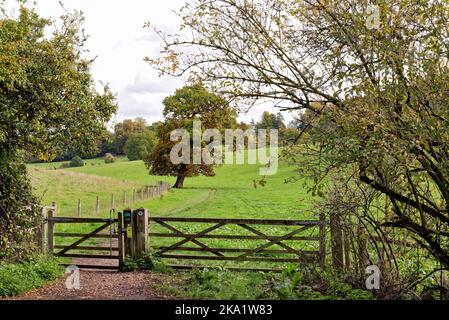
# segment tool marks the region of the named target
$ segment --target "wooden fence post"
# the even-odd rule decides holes
[[[81,199],[78,199],[77,210],[77,216],[80,217],[81,217]]]
[[[115,210],[115,198],[114,193],[112,193],[111,198],[111,210]]]
[[[46,233],[47,215],[47,211],[46,207],[43,207],[41,211],[41,222],[37,231],[37,239],[41,254],[42,253],[46,253],[47,251],[46,241],[47,237]]]
[[[140,255],[148,252],[148,230],[149,212],[147,209],[141,208],[143,209],[135,210],[133,213],[135,223],[133,225],[134,228],[133,232],[133,236],[135,233],[135,255],[136,257]]]
[[[97,194],[96,199],[96,214],[98,215],[100,207],[99,197]]]
[[[125,256],[124,247],[124,239],[125,233],[124,235],[123,220],[123,215],[120,211],[118,214],[118,250],[119,270],[122,270]]]
[[[325,267],[326,249],[326,218],[324,213],[320,213],[320,221],[321,223],[319,229],[319,263],[321,267]]]
[[[54,204],[53,202],[52,207],[48,212],[48,216],[47,239],[48,250],[52,255],[54,252],[54,247],[55,243],[54,238],[54,230],[55,224],[51,219],[56,216],[57,211],[56,207],[57,208],[55,203]]]
[[[54,209],[54,216],[57,216],[58,214],[58,207],[56,202],[52,202],[52,206]]]

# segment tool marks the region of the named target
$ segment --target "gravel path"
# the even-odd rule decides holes
[[[85,269],[87,270],[80,270],[80,290],[70,290],[66,288],[66,276],[55,282],[44,287],[26,293],[18,297],[10,298],[13,300],[173,300],[177,297],[172,297],[162,293],[158,288],[172,281],[168,275],[159,273],[153,273],[146,271],[141,271],[122,273],[117,271]],[[116,260],[94,259],[96,260],[75,259],[71,262],[75,265],[89,264],[90,265],[116,265]]]
[[[155,274],[148,272],[141,272],[121,273],[113,271],[83,270],[80,273],[80,278],[81,290],[68,290],[65,284],[66,278],[61,279],[45,287],[34,290],[18,297],[12,298],[12,300],[168,300],[177,298],[168,296],[155,289],[158,285],[165,284],[169,281],[164,274]]]
[[[124,273],[112,270],[82,269],[80,272],[80,290],[70,290],[66,288],[66,276],[42,288],[36,289],[17,297],[10,298],[10,300],[173,300],[180,299],[161,292],[160,288],[173,282],[173,278],[166,274],[157,273],[153,273],[146,271],[140,271]],[[81,259],[77,258],[72,260],[72,265],[81,265],[86,264],[91,265],[114,266],[118,266],[118,260],[102,259]],[[98,243],[101,245],[109,246],[109,242],[105,243]]]

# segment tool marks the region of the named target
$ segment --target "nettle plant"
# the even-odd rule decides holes
[[[314,179],[318,189],[328,174],[351,170],[350,176],[374,189],[388,200],[388,214],[377,219],[376,223],[385,228],[398,228],[404,230],[444,266],[449,269],[449,86],[449,2],[442,1],[379,0],[376,7],[378,23],[372,23],[373,11],[369,1],[335,0],[277,0],[255,1],[231,0],[196,0],[190,2],[178,12],[183,21],[179,35],[170,35],[157,31],[164,43],[162,57],[147,58],[148,62],[163,74],[187,75],[246,107],[267,99],[275,100],[282,109],[299,112],[309,111],[312,120],[306,126],[308,132],[300,148],[285,148],[289,158],[301,164],[303,174],[308,174]]]

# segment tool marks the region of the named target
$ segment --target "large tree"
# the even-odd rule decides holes
[[[156,136],[153,132],[148,129],[144,131],[135,133],[129,137],[124,147],[124,151],[126,155],[130,161],[142,160],[149,155],[152,151],[155,145],[157,140]]]
[[[51,35],[45,32],[54,24],[48,20],[40,18],[34,11],[21,7],[19,17],[1,17],[0,22],[0,235],[0,257],[14,255],[24,251],[23,244],[31,245],[28,238],[36,217],[35,207],[37,200],[33,197],[23,161],[24,152],[42,160],[51,160],[58,154],[70,147],[85,153],[95,147],[95,142],[105,131],[105,126],[116,109],[115,98],[108,88],[104,86],[102,94],[97,92],[90,72],[91,60],[83,58],[86,37],[81,29],[83,18],[80,13],[67,14],[63,16]]]
[[[188,3],[180,12],[183,23],[181,35],[167,36],[160,33],[165,42],[164,55],[161,59],[146,59],[162,72],[176,75],[189,74],[192,78],[199,78],[207,85],[221,89],[222,93],[251,104],[262,99],[274,99],[286,110],[308,110],[312,113],[315,125],[307,149],[309,162],[318,164],[312,171],[318,183],[329,172],[353,170],[347,177],[354,177],[388,199],[389,205],[386,215],[378,216],[376,224],[405,230],[449,269],[449,71],[449,3],[445,0],[426,1],[406,0],[379,0],[373,8],[370,1],[350,0],[272,0],[256,1],[234,0],[196,0]]]
[[[114,128],[114,138],[115,153],[120,155],[125,154],[125,150],[124,150],[126,143],[131,136],[138,133],[143,133],[147,128],[147,124],[145,118],[136,118],[135,120],[131,119],[126,119],[121,122],[116,124]]]
[[[157,130],[159,141],[154,150],[145,161],[152,174],[176,176],[178,178],[173,188],[183,188],[185,178],[199,175],[214,176],[214,164],[211,164],[202,157],[200,163],[195,164],[193,160],[194,154],[193,150],[194,146],[193,139],[194,121],[201,121],[201,130],[212,129],[216,129],[223,133],[225,129],[232,129],[237,126],[235,109],[229,106],[229,104],[226,100],[219,96],[206,90],[202,85],[197,84],[176,90],[175,94],[164,99],[164,112],[165,122],[159,125]],[[189,157],[188,161],[181,163],[172,163],[170,156],[173,149],[181,141],[172,141],[171,136],[172,132],[180,129],[185,130],[189,135],[188,139]],[[211,141],[204,141],[201,146],[202,147]]]

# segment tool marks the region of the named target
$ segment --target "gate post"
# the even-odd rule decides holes
[[[118,254],[119,266],[119,270],[122,270],[124,258],[125,257],[124,246],[124,242],[125,232],[123,226],[123,215],[120,211],[118,214]]]
[[[37,244],[39,247],[40,252],[44,254],[47,253],[47,235],[46,231],[47,223],[47,211],[46,207],[42,207],[41,214],[41,219],[38,227],[36,231],[36,234]]]
[[[321,267],[325,267],[326,249],[326,218],[324,213],[321,213],[320,216],[319,238],[319,263]]]
[[[142,208],[134,211],[134,216],[135,224],[133,224],[134,229],[132,234],[135,234],[135,252],[136,256],[143,254],[148,252],[148,229],[149,213],[148,209]]]
[[[57,203],[52,203],[52,207],[48,212],[48,219],[47,234],[48,238],[47,243],[48,247],[48,251],[52,254],[54,253],[54,247],[55,243],[54,238],[54,228],[55,224],[51,219],[56,216],[57,209],[56,204]]]

